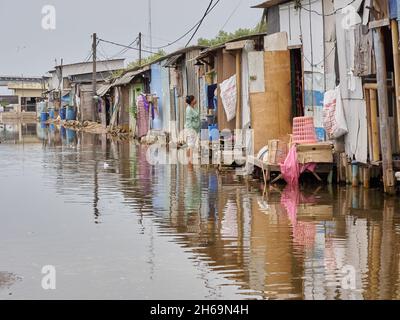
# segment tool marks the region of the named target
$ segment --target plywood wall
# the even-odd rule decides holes
[[[121,88],[121,95],[122,93],[121,100],[121,105],[118,125],[122,127],[124,129],[128,131],[129,129],[129,111],[130,107],[129,102],[129,91],[131,88],[130,84]]]
[[[236,60],[235,56],[231,53],[226,52],[221,49],[217,54],[217,66],[218,82],[219,84],[226,80],[232,76],[236,73]],[[218,85],[218,111],[217,113],[219,130],[229,129],[234,131],[236,124],[236,118],[228,122],[227,119],[220,95],[220,90]]]
[[[265,93],[254,93],[250,94],[251,112],[251,125],[254,132],[254,150],[256,153],[264,146],[268,144],[268,140],[275,139],[285,139],[292,132],[291,87],[290,58],[290,53],[288,49],[285,51],[268,51],[264,52]]]

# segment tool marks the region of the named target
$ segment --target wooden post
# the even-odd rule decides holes
[[[241,50],[237,50],[236,55],[236,77],[237,97],[236,118],[236,129],[241,129],[241,98],[242,94],[241,89]]]
[[[382,157],[383,175],[384,189],[387,194],[395,195],[394,180],[392,150],[389,127],[388,125],[389,121],[388,112],[388,99],[386,67],[385,52],[382,32],[381,28],[375,28],[373,31],[374,44],[376,61],[377,79],[377,87],[380,123],[380,131],[381,149]]]
[[[369,189],[370,185],[370,168],[369,166],[365,166],[363,172],[364,188]]]
[[[352,182],[352,168],[351,161],[350,163],[347,159],[346,168],[346,182],[347,184],[351,184]]]
[[[347,183],[347,157],[345,153],[341,153],[340,156],[340,163],[341,181],[339,182]]]
[[[354,187],[358,187],[359,183],[359,167],[357,162],[352,162],[351,166],[352,178],[352,186]]]
[[[358,169],[359,171],[359,184],[362,185],[364,184],[364,168],[361,164]]]
[[[395,95],[396,99],[397,120],[398,138],[399,144],[400,146],[400,69],[399,62],[400,64],[399,53],[399,37],[398,24],[396,20],[391,20],[392,47],[393,51],[394,72],[395,84]]]
[[[370,92],[369,90],[364,88],[364,92],[366,104],[367,124],[367,129],[368,145],[368,149],[369,159],[371,160],[373,155],[372,138],[371,116],[371,111],[370,96]]]
[[[97,47],[97,37],[96,33],[93,33],[92,41],[93,39],[92,46],[93,65],[92,82],[92,89],[93,93],[92,100],[92,121],[95,122],[96,120],[97,102],[95,98],[97,94],[97,78],[96,63],[97,57],[96,53]]]
[[[370,89],[370,93],[369,95],[370,99],[370,103],[371,113],[370,111],[371,119],[371,123],[372,145],[372,161],[379,161],[380,159],[380,153],[379,132],[378,120],[377,103],[377,97],[376,90],[374,89]]]

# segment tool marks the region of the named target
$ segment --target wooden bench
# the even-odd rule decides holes
[[[322,180],[318,173],[331,173],[333,166],[333,144],[324,142],[325,143],[307,144],[301,144],[297,145],[297,150],[298,160],[299,164],[316,163],[317,167],[315,171],[309,171],[317,180],[321,182]],[[281,173],[281,169],[279,164],[271,164],[263,161],[259,159],[254,156],[247,156],[247,162],[261,169],[263,176],[264,183],[267,184],[271,179],[271,172],[277,172],[278,176],[271,181],[272,184],[278,181],[283,178]]]

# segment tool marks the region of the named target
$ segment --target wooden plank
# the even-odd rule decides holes
[[[236,116],[236,129],[241,129],[241,113],[242,93],[242,87],[241,83],[242,79],[241,68],[242,63],[241,62],[242,51],[240,50],[239,49],[236,53],[236,81],[237,95]]]
[[[235,57],[230,53],[224,53],[223,50],[219,50],[217,54],[217,75],[219,84],[226,80],[235,74],[236,70],[236,61]],[[235,128],[236,123],[235,118],[228,122],[227,120],[225,111],[220,94],[220,87],[218,84],[218,107],[217,114],[219,130],[221,131],[225,129],[230,129],[232,132]]]
[[[371,113],[370,111],[371,119],[371,123],[372,145],[372,161],[379,161],[380,159],[380,152],[379,131],[378,121],[377,102],[377,97],[376,90],[372,89],[371,88],[369,96],[370,98],[370,103]]]
[[[367,132],[368,146],[368,150],[370,158],[371,159],[373,147],[372,149],[372,133],[371,120],[371,116],[370,97],[369,90],[365,89],[364,88],[364,92],[366,104],[367,124]]]
[[[234,50],[243,49],[245,46],[248,40],[243,40],[241,41],[237,41],[228,43],[225,45],[225,49],[229,51],[230,50]]]
[[[369,29],[373,29],[380,28],[385,26],[389,26],[390,25],[390,21],[389,18],[383,18],[385,19],[376,20],[369,22],[368,27],[369,25]]]
[[[265,36],[264,41],[264,50],[267,51],[286,51],[288,48],[288,42],[287,33],[285,32],[277,32],[279,33],[274,33],[270,35]]]
[[[251,126],[254,131],[254,150],[257,152],[271,140],[276,139],[287,140],[288,135],[292,132],[291,88],[290,87],[291,80],[290,67],[290,51],[284,51],[264,52],[264,70],[265,92],[255,93],[250,93],[251,122]]]

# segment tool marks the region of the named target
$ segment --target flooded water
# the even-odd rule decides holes
[[[170,165],[151,166],[146,160],[146,147],[134,143],[108,140],[104,137],[35,124],[25,125],[0,125],[0,299],[322,299],[400,299],[400,204],[398,198],[384,198],[379,191],[350,188],[303,186],[298,190],[281,187],[269,188],[264,195],[260,181],[242,179],[233,172],[219,173],[216,169]],[[43,290],[42,283],[44,266],[54,266],[56,273],[56,290]]]

